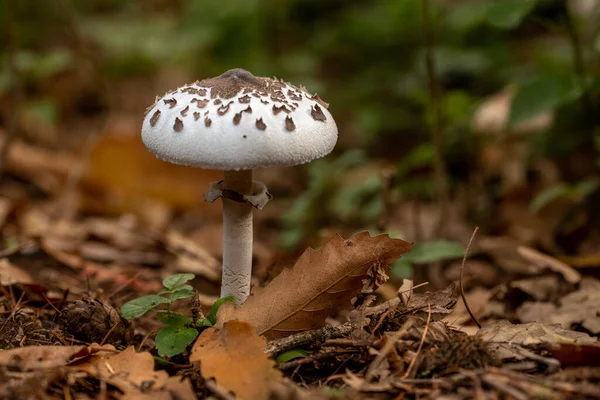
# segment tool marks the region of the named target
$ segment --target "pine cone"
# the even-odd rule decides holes
[[[91,343],[109,343],[115,345],[124,345],[130,342],[132,335],[129,322],[120,316],[118,311],[109,304],[99,299],[84,298],[84,299],[71,302],[67,306],[63,308],[60,322],[65,332],[71,334],[75,338],[84,342]]]

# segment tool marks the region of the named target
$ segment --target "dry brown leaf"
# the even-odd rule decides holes
[[[478,335],[481,339],[488,342],[503,343],[508,343],[516,345],[529,346],[545,343],[549,344],[564,343],[587,344],[595,344],[599,341],[585,333],[568,330],[562,328],[557,324],[547,325],[535,322],[524,324],[513,324],[507,320],[498,320],[480,329]]]
[[[221,276],[221,263],[211,254],[207,248],[200,245],[195,241],[188,238],[183,235],[176,230],[170,229],[165,234],[164,240],[165,246],[170,252],[176,255],[175,265],[173,269],[178,272],[190,272],[214,281],[219,281]]]
[[[21,369],[26,370],[31,370],[49,368],[53,368],[66,365],[74,360],[80,360],[98,354],[111,354],[115,352],[114,346],[109,345],[99,346],[94,344],[90,346],[29,346],[2,351],[0,351],[0,366],[6,366],[18,364]]]
[[[240,321],[230,321],[224,323],[222,329],[210,328],[204,331],[194,344],[190,357],[191,362],[200,361],[201,374],[205,379],[214,378],[220,386],[235,393],[238,398],[255,400],[268,399],[272,388],[281,380],[282,376],[281,372],[273,368],[275,364],[263,350],[266,344],[264,340],[257,335],[250,324]]]
[[[73,367],[82,372],[86,372],[89,376],[93,376],[114,386],[124,393],[125,397],[129,399],[146,398],[171,398],[170,393],[177,394],[176,398],[195,398],[190,382],[186,380],[182,381],[180,377],[169,377],[167,371],[154,371],[154,359],[151,353],[147,352],[136,353],[131,346],[120,353],[110,355],[106,357],[94,357],[87,362]],[[148,392],[147,388],[151,388],[148,394],[143,392]]]
[[[585,277],[580,282],[579,289],[563,297],[558,306],[553,303],[547,302],[524,302],[516,312],[523,322],[536,321],[551,324],[560,324],[563,328],[568,329],[580,324],[588,331],[595,334],[600,333],[600,320],[597,315],[600,315],[600,281],[591,277]]]
[[[199,209],[206,215],[219,216],[221,212],[220,205],[212,205],[200,200],[211,182],[222,179],[222,173],[218,171],[190,168],[161,161],[145,148],[139,137],[139,127],[119,126],[115,124],[109,130],[98,142],[90,156],[89,167],[83,179],[85,185],[109,194],[109,201],[104,202],[105,209],[121,212],[134,211],[140,207],[140,202],[146,199],[154,199],[175,208],[182,209],[192,208]]]
[[[16,284],[33,284],[34,280],[32,276],[26,271],[13,264],[7,259],[3,258],[4,259],[0,259],[0,283],[5,286]]]
[[[581,274],[567,264],[555,258],[528,247],[520,246],[516,249],[520,255],[528,261],[541,268],[547,268],[561,274],[568,283],[576,284],[581,281]]]
[[[350,301],[364,286],[374,290],[387,279],[387,273],[391,262],[410,249],[411,243],[398,239],[393,239],[386,235],[371,237],[368,232],[361,232],[346,240],[339,235],[335,235],[319,250],[307,249],[291,269],[285,269],[265,288],[257,289],[240,308],[236,309],[229,305],[222,306],[218,315],[218,323],[234,319],[251,322],[257,333],[271,339],[285,336],[296,332],[308,330],[321,326],[328,316],[350,305]]]

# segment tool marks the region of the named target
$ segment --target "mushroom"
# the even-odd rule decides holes
[[[243,69],[232,69],[219,76],[186,85],[167,93],[148,108],[142,127],[142,139],[146,147],[159,158],[172,163],[194,167],[223,170],[224,176],[222,181],[212,183],[204,198],[210,202],[222,197],[223,207],[223,261],[221,297],[234,296],[238,305],[249,296],[252,264],[252,208],[262,209],[271,197],[263,183],[252,180],[253,169],[291,166],[305,163],[324,156],[331,152],[337,140],[337,128],[334,120],[327,110],[328,105],[316,95],[309,94],[303,86],[299,88],[281,80],[258,77]]]

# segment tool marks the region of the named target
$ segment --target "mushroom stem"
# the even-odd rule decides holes
[[[234,296],[237,305],[242,304],[249,295],[252,269],[253,214],[253,206],[248,203],[243,203],[223,198],[223,257],[221,297]],[[252,170],[243,170],[241,171],[224,171],[223,189],[233,191],[243,195],[252,195]]]

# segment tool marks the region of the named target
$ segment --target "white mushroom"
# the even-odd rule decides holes
[[[262,208],[270,198],[263,183],[252,181],[252,170],[258,168],[291,166],[308,162],[331,152],[337,140],[337,127],[325,103],[316,95],[309,94],[303,87],[299,88],[277,79],[257,77],[242,69],[232,69],[217,77],[186,85],[159,98],[148,110],[142,126],[142,139],[147,148],[159,158],[172,163],[202,168],[224,170],[224,180],[212,184],[205,197],[210,203],[221,196],[223,201],[223,267],[221,297],[234,295],[240,305],[249,295],[252,261],[252,207]]]

